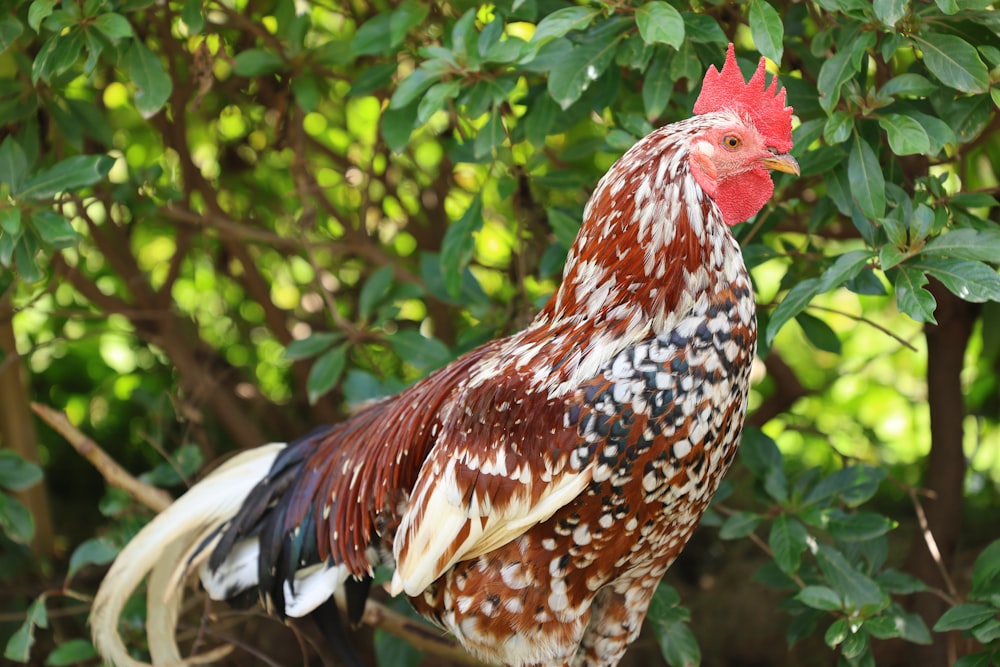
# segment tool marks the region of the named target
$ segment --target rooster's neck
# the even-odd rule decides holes
[[[655,131],[628,151],[599,183],[587,206],[581,230],[569,254],[561,286],[536,319],[536,324],[549,327],[572,322],[599,329],[625,329],[656,334],[671,329],[680,318],[709,307],[720,297],[731,303],[734,290],[739,309],[753,310],[750,285],[739,248],[715,204],[707,196],[689,171],[688,148],[693,138],[702,128],[696,118]],[[740,313],[741,321],[750,314]]]

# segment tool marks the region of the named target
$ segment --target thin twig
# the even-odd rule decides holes
[[[93,465],[109,484],[125,491],[128,495],[154,511],[160,512],[167,508],[172,502],[170,495],[160,489],[138,480],[115,461],[97,444],[73,425],[65,414],[48,406],[33,402],[30,407],[42,420],[59,433],[85,458]]]
[[[912,351],[917,352],[917,348],[912,344],[878,323],[865,317],[836,309],[828,307],[811,304],[809,308],[843,316],[858,322],[866,324],[878,330]]]
[[[958,603],[958,592],[945,565],[939,548],[930,527],[924,510],[913,488],[906,488],[907,493],[914,507],[923,539],[933,560],[937,567],[949,594],[953,597],[949,602],[954,605]]]

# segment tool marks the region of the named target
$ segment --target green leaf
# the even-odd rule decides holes
[[[313,357],[330,348],[335,344],[343,339],[343,334],[336,332],[316,332],[305,338],[293,341],[285,348],[284,355],[284,359],[295,361]]]
[[[772,525],[768,542],[775,561],[784,573],[791,575],[798,571],[801,564],[802,554],[808,547],[808,533],[803,525],[799,521],[784,514],[777,517]]]
[[[754,43],[760,53],[780,65],[783,55],[784,26],[781,17],[771,4],[765,0],[751,0],[749,11],[749,25]]]
[[[487,121],[479,130],[474,140],[473,155],[478,159],[484,158],[489,156],[498,148],[502,145],[506,136],[505,131],[500,112],[498,108],[494,108],[490,113]]]
[[[417,109],[417,122],[421,124],[426,123],[431,117],[435,113],[443,108],[447,100],[453,99],[462,91],[462,82],[457,80],[438,83],[430,87],[420,100]]]
[[[884,594],[876,582],[858,570],[836,549],[822,542],[817,542],[815,554],[819,565],[830,587],[838,593],[844,601],[846,608],[855,610],[884,608],[889,602],[888,596]]]
[[[449,349],[438,339],[424,336],[414,329],[400,329],[387,339],[401,359],[423,372],[427,372],[439,368],[451,360],[452,355]]]
[[[866,32],[857,37],[827,60],[822,65],[819,72],[817,84],[817,90],[821,92],[819,100],[821,107],[830,114],[839,102],[842,86],[859,71],[862,58],[865,52],[875,44],[876,38],[874,33]]]
[[[937,86],[925,77],[919,74],[913,73],[904,73],[889,80],[882,88],[879,92],[883,95],[891,96],[902,95],[906,95],[918,98],[925,97],[937,90]]]
[[[7,16],[0,19],[0,54],[6,51],[17,39],[23,32],[23,24],[14,16]]]
[[[590,25],[594,18],[600,14],[600,10],[595,8],[581,7],[566,7],[551,13],[539,22],[530,42],[539,44],[548,39],[561,37],[574,30],[581,30]]]
[[[571,106],[583,93],[587,88],[603,74],[614,58],[619,40],[617,36],[609,39],[586,41],[572,49],[568,56],[553,67],[547,83],[548,90],[553,99],[565,110]]]
[[[985,645],[990,645],[995,641],[1000,638],[1000,620],[994,618],[977,627],[972,629],[971,634],[977,641]]]
[[[810,585],[802,589],[793,598],[812,608],[824,611],[832,611],[842,609],[842,601],[835,591],[826,586]]]
[[[658,119],[667,106],[673,91],[674,83],[669,74],[669,69],[671,56],[667,51],[660,49],[655,55],[646,70],[642,88],[642,95],[644,111],[647,119],[652,120]]]
[[[34,463],[25,460],[17,454],[9,450],[0,450],[0,488],[17,491],[21,491],[38,483],[43,477],[42,469]]]
[[[394,110],[407,106],[414,101],[432,85],[441,78],[441,73],[418,68],[401,82],[393,94],[388,108]]]
[[[938,619],[933,628],[935,632],[945,632],[953,630],[969,630],[989,620],[996,618],[997,613],[996,609],[982,604],[967,603],[955,606],[949,609]]]
[[[882,571],[875,576],[876,581],[883,589],[892,594],[903,595],[925,591],[929,588],[923,581],[911,575],[890,568]]]
[[[664,43],[676,49],[683,43],[685,35],[685,25],[680,13],[672,6],[665,2],[658,0],[654,0],[635,10],[635,19],[640,35],[646,44]]]
[[[1000,257],[1000,230],[982,230],[967,228],[962,228],[951,230],[929,241],[921,251],[920,256],[925,257],[948,257],[976,261],[997,262]]]
[[[380,120],[380,129],[388,147],[395,153],[401,153],[407,146],[416,122],[418,106],[415,102],[400,109],[386,109],[382,114]]]
[[[0,231],[5,232],[15,238],[19,237],[23,231],[21,223],[21,212],[19,208],[4,208],[0,210]]]
[[[699,665],[701,660],[700,648],[686,623],[690,617],[688,610],[680,605],[680,599],[675,589],[669,585],[661,583],[657,588],[650,603],[647,616],[648,621],[652,626],[658,639],[663,657],[671,667],[690,667]]]
[[[277,52],[263,49],[254,48],[243,51],[235,56],[233,64],[233,70],[238,76],[251,77],[271,73],[283,68],[285,62]]]
[[[902,265],[895,269],[894,286],[896,290],[896,298],[898,310],[917,321],[936,323],[933,314],[936,307],[936,301],[930,293],[922,287],[929,282],[924,272],[906,265]]]
[[[34,643],[35,627],[48,628],[48,621],[46,607],[46,597],[43,593],[27,609],[25,621],[10,638],[5,648],[4,657],[10,660],[26,664],[30,658],[31,648]]]
[[[189,34],[193,35],[201,33],[204,28],[204,16],[202,12],[202,0],[185,0],[181,15],[181,20],[186,24]]]
[[[346,363],[346,354],[349,343],[344,343],[321,354],[310,369],[307,381],[308,400],[310,404],[315,404],[321,396],[325,394],[334,387],[342,374]]]
[[[82,662],[87,662],[97,657],[97,653],[90,641],[83,639],[71,639],[61,644],[48,655],[45,662],[46,667],[63,667],[69,665],[73,665]]]
[[[863,214],[870,219],[876,219],[884,217],[886,204],[884,175],[881,166],[875,153],[867,142],[859,135],[855,135],[848,161],[848,177],[853,196]]]
[[[924,63],[933,75],[945,85],[965,93],[984,93],[988,91],[990,84],[989,70],[980,57],[975,47],[960,37],[927,31],[923,31],[918,35],[911,36],[922,50]]]
[[[90,538],[79,545],[73,552],[71,556],[66,577],[68,581],[83,567],[91,565],[103,565],[111,562],[121,550],[109,541],[103,538]]]
[[[922,619],[916,614],[904,612],[894,604],[884,615],[867,620],[864,626],[875,638],[883,639],[902,638],[909,642],[920,644],[927,644],[931,643],[930,633]]]
[[[358,304],[359,315],[367,319],[388,295],[393,283],[393,265],[386,265],[377,270],[370,275],[359,293]]]
[[[546,211],[548,222],[559,244],[568,249],[572,246],[580,229],[581,223],[578,217],[570,215],[555,207],[551,207]]]
[[[805,312],[801,312],[796,316],[796,320],[801,327],[806,337],[813,346],[820,350],[840,355],[841,345],[839,337],[833,329],[824,321]]]
[[[37,84],[39,80],[48,81],[69,69],[79,58],[84,42],[81,30],[72,30],[66,34],[54,35],[46,40],[32,64],[32,83]]]
[[[19,193],[19,197],[41,199],[50,198],[59,193],[72,191],[92,185],[105,178],[115,161],[107,155],[82,155],[68,158],[59,162],[51,167],[35,174],[28,179]]]
[[[993,660],[989,652],[981,652],[964,656],[958,659],[951,667],[994,667],[996,663]]]
[[[834,539],[843,542],[855,542],[872,540],[885,534],[896,527],[896,522],[883,515],[873,512],[859,512],[848,514],[836,508],[825,512],[826,524],[826,529]]]
[[[816,485],[804,498],[802,502],[806,505],[812,504],[825,505],[838,498],[851,507],[856,507],[871,499],[877,491],[880,484],[887,474],[883,469],[867,465],[856,465],[843,468],[820,480]]]
[[[845,641],[851,634],[850,628],[845,618],[837,618],[827,629],[824,636],[824,640],[830,648],[835,648]]]
[[[957,259],[921,257],[910,261],[907,265],[915,269],[924,271],[935,277],[950,291],[966,301],[980,303],[987,301],[1000,301],[1000,276],[995,269],[981,262]]]
[[[824,293],[840,286],[858,275],[873,258],[871,251],[866,249],[851,251],[840,255],[830,267],[826,269],[819,279],[818,287],[819,293]]]
[[[820,278],[810,278],[797,283],[788,293],[773,311],[768,321],[765,342],[766,346],[771,346],[778,332],[784,325],[807,307],[814,297],[820,293]]]
[[[483,221],[482,212],[483,204],[481,196],[476,196],[463,214],[460,219],[450,224],[442,241],[440,262],[444,276],[446,289],[453,298],[458,296],[461,287],[463,270],[471,258],[475,242],[474,234],[482,227]]]
[[[403,3],[392,12],[379,14],[359,27],[352,41],[351,49],[355,57],[366,55],[383,54],[394,52],[404,39],[409,30],[420,24],[428,14],[429,7],[420,3],[409,1]]]
[[[842,143],[848,140],[851,136],[854,126],[854,118],[852,114],[842,110],[837,110],[830,115],[825,124],[823,131],[823,137],[827,144],[834,145]]]
[[[20,190],[20,186],[28,172],[29,165],[25,154],[22,148],[12,135],[8,135],[0,145],[0,183],[5,183],[10,186],[12,194],[17,195]]]
[[[719,535],[721,539],[728,540],[741,538],[745,537],[754,532],[756,528],[760,525],[762,518],[759,514],[744,511],[740,511],[733,514],[726,518],[719,530]]]
[[[905,16],[908,2],[908,0],[874,0],[873,7],[876,17],[887,27],[892,28]]]
[[[0,492],[0,532],[4,533],[7,537],[17,543],[28,544],[33,537],[35,529],[33,517],[27,509],[20,501],[4,492]]]
[[[988,596],[1000,593],[1000,539],[993,542],[984,549],[976,559],[972,574],[972,596],[984,599]]]
[[[132,81],[138,89],[135,95],[136,106],[143,118],[149,118],[158,112],[166,103],[172,93],[172,81],[165,71],[161,62],[155,54],[139,40],[134,40],[130,49],[125,53],[124,60],[128,74]]]
[[[133,36],[133,30],[131,25],[127,19],[119,13],[109,12],[100,15],[94,20],[92,25],[102,33],[113,43],[117,43],[119,40]]]
[[[36,0],[30,4],[28,12],[28,24],[35,32],[39,32],[42,21],[48,17],[52,12],[58,0]]]
[[[53,249],[62,249],[76,246],[81,237],[65,217],[54,211],[47,209],[36,211],[32,214],[31,223],[43,245]]]
[[[773,439],[772,439],[757,428],[747,427],[744,432],[743,438],[739,450],[742,461],[756,478],[763,479],[770,470],[783,467],[783,459],[781,453]]]
[[[883,116],[879,119],[879,124],[886,132],[890,147],[896,155],[925,154],[930,153],[930,139],[926,131],[921,124],[911,117],[901,114],[891,113]]]

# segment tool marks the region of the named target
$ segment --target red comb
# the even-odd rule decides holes
[[[785,105],[786,94],[785,89],[778,90],[777,77],[773,77],[770,87],[765,86],[765,58],[761,58],[757,69],[749,82],[745,82],[735,58],[734,46],[731,42],[728,46],[726,61],[720,73],[713,64],[706,73],[701,92],[694,106],[694,113],[698,115],[728,109],[734,110],[750,119],[772,147],[783,154],[792,148],[791,125],[792,108]]]

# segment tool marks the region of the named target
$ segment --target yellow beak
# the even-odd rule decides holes
[[[796,175],[800,175],[800,169],[796,160],[789,154],[778,154],[762,159],[761,162],[766,168],[782,172]]]

